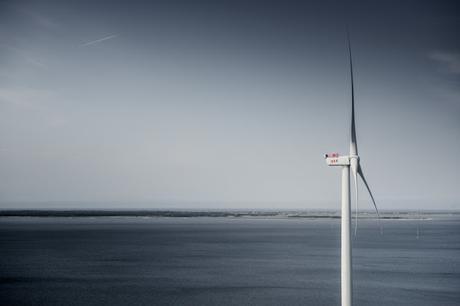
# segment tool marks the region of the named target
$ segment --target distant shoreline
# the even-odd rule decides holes
[[[200,211],[188,210],[0,210],[0,217],[182,217],[230,217],[237,218],[248,217],[271,218],[325,219],[340,219],[340,213],[332,211],[266,211],[260,210],[248,211],[238,210],[218,211],[204,210]],[[380,218],[383,219],[427,219],[433,216],[449,216],[460,215],[460,212],[431,212],[396,211],[394,212],[382,212]],[[359,213],[359,219],[375,219],[378,217],[372,212],[364,211]]]

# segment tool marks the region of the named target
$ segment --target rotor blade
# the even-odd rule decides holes
[[[358,182],[357,178],[358,166],[359,168],[358,162],[356,158],[355,158],[351,160],[351,166],[352,174],[354,179],[355,193],[355,227],[354,234],[355,238],[357,236],[358,218]]]
[[[358,169],[358,173],[363,181],[368,191],[371,198],[377,214],[380,228],[381,234],[383,233],[383,229],[381,223],[380,216],[375,200],[368,184],[366,180],[362,169],[360,165],[359,165]]]
[[[353,72],[352,53],[351,49],[350,36],[348,30],[347,31],[348,48],[349,54],[350,73],[351,87],[351,98],[352,102],[351,109],[351,130],[350,151],[350,155],[358,155],[357,141],[356,136],[355,120],[354,93],[354,85]]]

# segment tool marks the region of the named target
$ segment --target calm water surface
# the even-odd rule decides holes
[[[0,218],[0,300],[2,305],[340,305],[340,220],[217,218],[101,218]],[[427,306],[438,305],[460,305],[460,220],[444,219],[419,221],[401,220],[386,220],[384,235],[380,235],[377,221],[361,221],[354,249],[355,305],[407,305]]]

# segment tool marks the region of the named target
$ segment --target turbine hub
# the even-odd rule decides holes
[[[358,162],[359,160],[360,159],[358,155],[349,155],[350,161],[352,159],[356,159]]]

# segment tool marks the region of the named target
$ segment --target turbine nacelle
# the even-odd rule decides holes
[[[360,157],[356,156],[341,156],[337,153],[331,153],[329,154],[325,154],[324,157],[328,166],[349,166],[352,158],[355,159]]]

